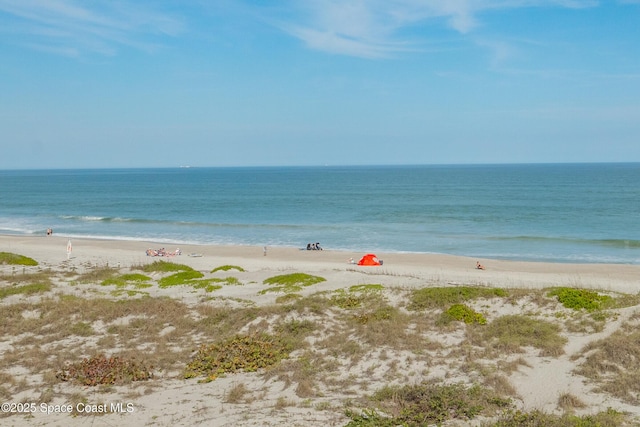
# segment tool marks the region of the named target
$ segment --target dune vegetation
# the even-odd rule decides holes
[[[82,269],[40,270],[35,263],[26,272],[5,271],[0,277],[0,339],[7,344],[0,356],[0,397],[32,396],[43,401],[72,402],[87,398],[97,386],[105,393],[152,394],[167,381],[188,381],[210,387],[222,378],[243,374],[224,395],[229,405],[263,405],[262,384],[273,381],[283,385],[273,410],[304,407],[327,413],[335,426],[382,426],[461,425],[475,419],[481,426],[614,426],[637,425],[636,415],[613,409],[591,412],[580,396],[563,393],[554,412],[522,409],[518,389],[512,384],[511,375],[529,367],[534,359],[552,360],[563,357],[575,362],[574,374],[582,376],[596,392],[631,405],[640,405],[640,338],[637,330],[640,314],[624,316],[625,308],[639,307],[640,296],[580,290],[576,288],[521,289],[463,286],[390,287],[377,283],[356,283],[338,289],[322,288],[328,279],[296,271],[277,275],[264,271],[261,280],[241,266],[212,266],[202,272],[188,266],[162,261],[124,268],[93,266]],[[566,354],[568,340],[576,335],[588,343],[576,352]],[[612,324],[618,325],[615,332],[601,338],[587,339]],[[240,284],[246,297],[225,296],[225,289],[237,289]],[[2,260],[23,259],[20,255],[3,254]],[[0,417],[21,416],[4,413]]]

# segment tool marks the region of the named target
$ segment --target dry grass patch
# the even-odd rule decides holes
[[[115,301],[96,298],[89,300],[68,296],[59,298],[49,298],[33,304],[14,304],[3,309],[0,331],[4,337],[24,337],[24,339],[13,339],[11,351],[4,352],[0,358],[0,369],[9,368],[18,364],[24,366],[32,372],[41,373],[57,369],[69,360],[81,357],[88,352],[112,351],[116,347],[124,352],[147,346],[155,350],[143,359],[162,369],[169,370],[177,368],[180,359],[189,356],[187,351],[177,352],[173,348],[189,348],[193,345],[191,335],[196,324],[191,317],[190,311],[180,302],[165,298]],[[96,335],[96,329],[99,325],[107,331],[100,339],[86,339]],[[169,324],[176,328],[165,336],[159,334]],[[25,317],[26,312],[37,314]],[[42,352],[38,348],[47,349]],[[119,324],[125,318],[126,322]]]
[[[48,270],[31,272],[27,272],[25,268],[24,270],[18,273],[16,271],[9,275],[4,274],[0,274],[0,281],[4,281],[13,284],[17,284],[27,282],[35,283],[42,282],[51,282],[52,277],[52,273]]]
[[[136,288],[144,288],[152,286],[148,282],[152,280],[151,278],[145,275],[136,273],[130,274],[124,274],[116,276],[111,277],[102,281],[100,285],[107,286],[115,286],[119,288],[123,287],[132,286]]]
[[[571,412],[577,409],[581,409],[586,407],[587,405],[581,400],[576,396],[570,393],[564,393],[559,396],[558,401],[558,407],[567,412]]]
[[[482,298],[487,299],[498,297],[508,297],[508,291],[498,288],[490,288],[463,286],[456,287],[431,287],[414,290],[411,295],[408,307],[409,310],[417,311],[421,310],[442,308],[455,304],[460,304],[468,301]]]
[[[249,392],[249,389],[242,383],[237,383],[232,386],[230,390],[226,393],[223,401],[226,403],[230,403],[234,404],[243,403],[245,400],[245,398]]]
[[[366,426],[413,426],[438,425],[453,420],[467,421],[482,415],[491,416],[512,406],[511,400],[500,396],[491,390],[478,385],[468,386],[461,384],[424,384],[401,386],[386,386],[375,393],[370,399],[377,404],[378,409],[390,416],[386,417],[378,416],[374,410],[366,411],[364,417],[348,411],[347,415],[353,420],[345,427]]]
[[[509,411],[499,417],[497,421],[482,422],[481,427],[585,427],[622,427],[636,425],[624,414],[609,408],[608,410],[592,415],[577,416],[570,414],[557,415],[553,414],[548,414],[538,410],[530,411],[532,412]]]
[[[553,323],[521,315],[502,316],[485,326],[468,329],[470,341],[477,346],[503,353],[515,353],[522,352],[524,347],[530,346],[539,349],[541,356],[558,356],[564,353],[563,348],[568,339],[560,335],[560,327]]]
[[[280,381],[284,382],[286,389],[295,385],[295,392],[298,397],[303,398],[314,397],[318,395],[318,389],[320,381],[323,383],[331,382],[329,375],[335,372],[338,366],[337,362],[331,358],[318,352],[308,350],[300,354],[296,357],[283,360],[278,364],[269,369],[265,374],[265,379],[275,378]]]
[[[119,384],[125,384],[134,381],[140,381],[152,378],[151,371],[154,367],[149,367],[143,362],[138,361],[134,359],[128,359],[117,356],[112,356],[107,358],[104,354],[99,354],[89,358],[85,358],[81,362],[69,364],[57,373],[56,377],[62,381],[73,381],[85,386],[89,386]]]
[[[119,270],[111,267],[106,266],[92,269],[79,275],[76,279],[78,283],[87,284],[98,284],[110,279],[119,274]]]
[[[640,405],[640,332],[635,325],[625,324],[622,329],[616,331],[607,338],[591,343],[584,348],[584,353],[588,355],[585,362],[577,368],[575,372],[588,378],[597,384],[597,390],[608,393],[634,405]]]

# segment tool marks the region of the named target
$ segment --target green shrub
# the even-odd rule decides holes
[[[221,284],[228,285],[243,285],[243,283],[239,281],[240,280],[235,277],[227,277],[223,279],[219,279],[219,281]]]
[[[467,305],[461,304],[454,304],[442,314],[441,321],[444,323],[448,323],[454,320],[458,321],[462,321],[467,324],[476,323],[483,325],[486,324],[486,318],[482,314],[475,311]]]
[[[366,409],[360,413],[355,413],[354,411],[348,410],[344,414],[352,420],[343,427],[394,427],[403,426],[393,418],[385,417],[378,414],[375,410]]]
[[[564,307],[576,310],[584,309],[588,311],[600,310],[614,301],[611,297],[604,295],[600,295],[595,292],[582,289],[577,289],[562,287],[552,290],[547,294],[550,296],[556,296],[558,300]]]
[[[436,287],[413,290],[408,308],[415,311],[433,308],[439,308],[454,304],[459,304],[469,300],[484,298],[504,297],[509,294],[503,289],[497,288],[489,288],[463,286],[459,287]]]
[[[236,270],[240,272],[244,272],[245,271],[242,267],[231,265],[225,265],[214,268],[211,272],[212,273],[214,273],[218,271],[223,271]]]
[[[314,276],[303,273],[293,273],[291,274],[275,276],[267,279],[262,283],[272,286],[270,288],[260,291],[260,295],[268,292],[276,292],[293,293],[301,291],[303,287],[307,287],[327,280],[318,276]]]
[[[38,262],[31,258],[21,255],[11,253],[7,252],[0,252],[0,264],[18,265],[29,266],[37,266]]]
[[[186,265],[163,261],[154,261],[153,263],[144,265],[140,269],[145,272],[163,272],[186,271],[194,271],[193,268]]]
[[[166,277],[162,278],[158,282],[160,288],[165,288],[173,286],[184,285],[189,285],[193,284],[192,282],[196,279],[202,278],[204,275],[198,271],[192,270],[187,271],[182,271]]]
[[[291,347],[279,338],[264,333],[247,336],[236,336],[218,343],[207,345],[202,345],[198,350],[192,361],[187,365],[184,376],[186,379],[205,375],[207,381],[211,381],[221,374],[240,371],[251,372],[274,365],[288,356]]]
[[[213,284],[219,281],[215,279],[205,279],[203,280],[197,280],[187,283],[191,285],[196,289],[202,289],[206,292],[212,292],[222,288],[222,286],[218,284]]]
[[[289,285],[310,286],[327,280],[318,276],[313,276],[308,274],[302,273],[293,273],[291,274],[275,276],[270,278],[265,279],[263,283],[270,285],[282,285],[284,286]]]

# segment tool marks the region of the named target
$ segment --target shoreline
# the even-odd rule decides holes
[[[424,283],[465,284],[519,288],[540,288],[560,286],[570,286],[637,294],[640,274],[640,264],[565,263],[530,261],[517,261],[442,254],[400,252],[376,252],[377,257],[385,262],[380,267],[363,267],[350,264],[348,259],[352,258],[357,262],[367,251],[322,250],[316,251],[290,247],[268,246],[266,257],[262,246],[222,245],[182,245],[140,240],[119,240],[72,238],[73,250],[68,261],[66,250],[68,236],[0,235],[0,244],[3,251],[16,253],[36,259],[41,265],[50,266],[65,262],[77,265],[85,264],[129,267],[159,260],[172,261],[186,264],[197,269],[211,268],[212,264],[245,264],[248,269],[292,269],[304,272],[331,269],[344,270],[353,269],[399,277],[412,277]],[[172,252],[179,247],[183,255],[172,257],[149,257],[145,252],[148,248],[157,249],[164,247]],[[487,269],[481,270],[475,269],[476,261],[480,261]],[[203,255],[191,258],[190,253]]]
[[[391,254],[427,255],[441,255],[515,262],[559,264],[596,265],[625,265],[640,266],[640,257],[625,257],[613,258],[602,255],[598,256],[578,251],[574,252],[570,255],[544,256],[535,252],[512,255],[497,254],[491,255],[482,254],[472,255],[473,251],[466,253],[460,251],[446,252],[399,249],[395,248],[389,249],[373,249],[369,248],[364,251]],[[211,247],[263,247],[264,242],[209,242],[193,240],[178,240],[170,238],[159,238],[133,237],[125,235],[118,235],[114,236],[85,234],[71,235],[57,232],[54,236],[68,239],[92,241],[106,241],[152,243],[158,247],[165,245],[178,246]],[[26,237],[51,237],[43,230],[38,232],[10,231],[4,230],[0,232],[0,236],[17,238]],[[274,248],[295,249],[305,249],[306,243],[300,246],[289,244],[272,244],[266,241],[267,245]],[[360,247],[351,248],[351,247],[328,246],[329,250],[335,252],[360,252]]]

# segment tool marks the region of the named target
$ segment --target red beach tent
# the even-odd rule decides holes
[[[368,266],[377,266],[381,265],[381,261],[379,260],[375,254],[365,254],[357,264],[359,265]]]

